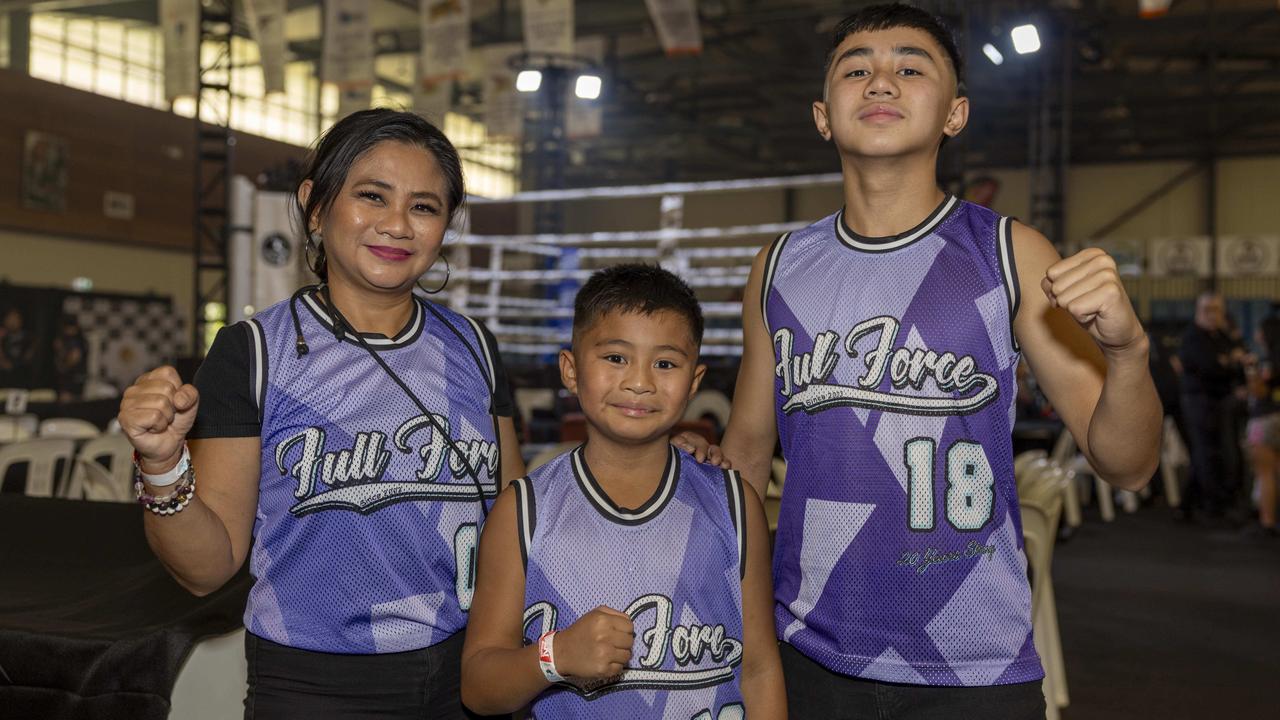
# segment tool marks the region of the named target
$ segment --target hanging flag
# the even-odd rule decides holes
[[[165,98],[170,101],[180,97],[194,96],[198,91],[200,28],[200,15],[199,0],[159,0],[159,19],[164,41],[164,63]]]
[[[567,88],[565,131],[568,138],[577,139],[599,136],[602,132],[602,99],[585,99],[577,97],[575,87],[576,83],[571,79]],[[583,71],[602,76],[605,47],[605,38],[601,36],[579,38],[575,43],[575,56],[592,60],[596,67]]]
[[[420,29],[421,39],[418,70],[419,84],[429,87],[446,80],[455,79],[465,71],[468,54],[470,50],[470,0],[420,0]]]
[[[700,54],[703,45],[695,0],[646,0],[646,5],[657,32],[661,44],[668,56],[687,54]]]
[[[244,7],[251,34],[258,46],[266,94],[285,92],[285,78],[286,44],[284,22],[287,11],[286,0],[244,0]]]
[[[546,53],[569,55],[574,52],[574,4],[572,0],[522,0],[522,13],[525,50],[532,53]]]
[[[374,81],[373,35],[368,12],[368,3],[364,0],[326,0],[322,63],[322,80],[338,85],[339,95],[339,117],[344,117],[354,111],[368,108]]]
[[[515,86],[516,71],[510,66],[510,60],[522,53],[522,45],[518,43],[504,43],[480,47],[480,75],[483,79],[481,94],[481,114],[488,136],[515,139],[523,135],[523,101]]]
[[[1163,16],[1169,11],[1172,0],[1139,0],[1139,13],[1142,18],[1153,18]]]

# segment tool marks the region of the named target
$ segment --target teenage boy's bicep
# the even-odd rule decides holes
[[[1038,383],[1084,452],[1088,453],[1087,440],[1089,424],[1101,394],[1106,368],[1101,352],[1093,340],[1065,309],[1053,306],[1040,284],[1048,268],[1060,259],[1059,254],[1045,237],[1033,229],[1016,222],[1013,226],[1014,257],[1021,293],[1021,304],[1014,322],[1014,331],[1028,364]]]
[[[743,299],[743,334],[744,348],[735,390],[730,418],[722,444],[723,453],[743,475],[759,496],[763,496],[768,483],[777,430],[773,404],[774,358],[772,344],[763,314],[761,297],[764,268],[771,246],[767,246],[757,256],[753,263]]]
[[[771,578],[770,541],[766,516],[755,492],[746,486],[743,493],[746,524],[746,568],[742,583],[744,663],[742,685],[749,717],[786,718],[785,689],[773,618],[774,599]]]

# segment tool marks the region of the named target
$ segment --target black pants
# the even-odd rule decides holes
[[[418,720],[472,720],[477,717],[463,709],[460,698],[460,657],[465,633],[459,632],[446,641],[421,650],[398,653],[370,655],[350,655],[323,653],[292,648],[246,633],[246,655],[248,667],[248,694],[245,700],[245,720],[325,720],[343,718],[398,718]]]
[[[1185,506],[1215,514],[1231,509],[1239,487],[1240,455],[1240,441],[1235,413],[1237,404],[1233,397],[1216,397],[1200,394],[1182,395],[1181,405],[1188,436],[1187,440],[1192,462],[1192,472],[1185,494]]]
[[[1041,681],[981,687],[948,687],[895,684],[861,679],[833,673],[805,656],[788,643],[780,643],[780,649],[787,694],[788,713],[791,720],[999,720],[1044,720],[1046,710]]]

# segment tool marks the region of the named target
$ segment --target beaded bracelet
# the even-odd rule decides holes
[[[146,492],[140,469],[135,465],[135,481],[134,486],[136,499],[148,510],[157,515],[172,515],[182,511],[187,506],[194,495],[195,487],[195,475],[194,468],[189,465],[172,492],[162,496],[153,496]]]

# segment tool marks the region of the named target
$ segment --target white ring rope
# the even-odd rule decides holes
[[[644,197],[666,195],[684,195],[707,192],[718,192],[789,188],[840,184],[843,179],[841,173],[829,173],[792,176],[716,181],[586,188],[522,192],[505,198],[486,198],[468,195],[467,202],[471,205],[483,205],[509,203],[524,203],[554,201],[567,201],[598,198]]]
[[[710,297],[735,298],[747,282],[751,264],[764,243],[778,235],[807,226],[809,220],[692,228],[680,227],[684,194],[780,189],[841,184],[840,173],[801,176],[522,192],[507,198],[467,198],[471,206],[647,197],[661,197],[661,229],[564,233],[504,234],[450,233],[447,243],[453,253],[452,288],[436,297],[486,322],[506,355],[552,355],[569,344],[571,331],[566,322],[573,317],[571,292],[604,264],[626,260],[658,262],[681,275],[689,285],[700,290],[717,289]],[[704,331],[703,355],[734,356],[741,355],[742,329],[714,327]],[[741,318],[739,302],[703,301],[703,316],[714,319]],[[429,271],[427,283],[433,286],[444,280],[443,272]],[[508,292],[514,287],[516,293],[542,294],[560,297],[528,297]],[[511,263],[522,269],[503,269]]]

